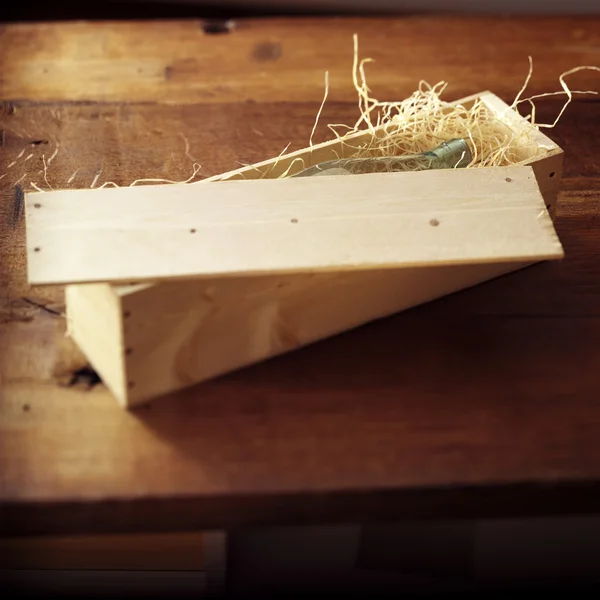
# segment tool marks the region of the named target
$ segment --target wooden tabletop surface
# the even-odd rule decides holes
[[[574,66],[600,64],[600,18],[478,18],[409,16],[383,19],[329,18],[242,20],[218,28],[196,21],[11,24],[0,28],[1,167],[0,226],[0,530],[5,533],[154,530],[426,516],[519,514],[597,510],[600,506],[600,118],[598,97],[578,96],[555,129],[545,131],[565,150],[565,166],[555,226],[567,253],[564,261],[539,265],[160,400],[135,412],[124,412],[102,386],[84,374],[85,360],[66,336],[62,289],[29,289],[26,283],[25,234],[19,199],[32,182],[41,187],[87,187],[110,180],[123,185],[143,176],[185,180],[198,160],[206,176],[277,155],[291,142],[290,150],[306,147],[323,92],[324,72],[329,71],[330,90],[320,123],[354,123],[359,112],[351,78],[353,32],[359,35],[360,55],[375,58],[367,77],[376,98],[398,100],[413,92],[420,80],[450,82],[445,97],[450,100],[489,89],[510,103],[526,77],[529,54],[535,62],[530,94],[559,90],[558,75]],[[572,88],[600,90],[600,73],[586,72],[571,77]],[[553,121],[562,100],[550,98],[538,104],[538,121]],[[327,129],[321,125],[314,140],[327,139]]]

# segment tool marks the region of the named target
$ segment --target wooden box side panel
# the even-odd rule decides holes
[[[123,346],[123,319],[120,308],[121,304],[119,297],[110,285],[102,284],[76,285],[66,286],[65,293],[67,312],[68,333],[77,344],[98,373],[104,383],[121,404],[125,404],[127,392]]]
[[[285,174],[292,175],[304,169],[319,163],[340,158],[351,156],[355,153],[357,149],[365,145],[372,139],[373,135],[383,135],[383,129],[379,128],[373,131],[360,132],[347,137],[344,141],[334,140],[324,142],[311,147],[302,149],[228,172],[216,175],[190,185],[198,185],[206,182],[266,178],[273,179],[278,178]]]
[[[558,194],[562,173],[563,158],[564,154],[561,148],[552,140],[540,131],[532,127],[530,122],[495,95],[489,92],[479,95],[482,101],[497,117],[501,121],[505,123],[510,130],[518,134],[522,133],[535,141],[536,146],[523,145],[522,152],[522,160],[517,164],[532,166],[538,185],[551,216],[555,214]]]
[[[551,217],[554,218],[557,207],[558,196],[562,174],[564,154],[562,150],[558,149],[548,153],[546,157],[536,160],[526,161],[522,164],[530,165],[533,169],[539,188]]]
[[[523,267],[524,264],[510,263],[327,274],[298,274],[286,277],[276,276],[165,283],[141,289],[122,297],[123,307],[129,316],[124,327],[125,342],[129,352],[125,359],[129,387],[126,405],[132,407],[156,397],[295,349],[366,323],[395,313]]]

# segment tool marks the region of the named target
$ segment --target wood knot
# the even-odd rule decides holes
[[[252,58],[258,62],[265,62],[276,61],[282,56],[282,48],[280,43],[274,42],[262,42],[255,45],[252,54]]]

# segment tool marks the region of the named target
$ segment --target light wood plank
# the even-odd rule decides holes
[[[284,276],[225,278],[199,281],[181,281],[152,286],[143,292],[121,296],[123,313],[129,316],[124,321],[125,351],[123,355],[124,375],[121,369],[104,369],[107,349],[86,325],[91,320],[100,324],[111,318],[102,311],[92,315],[69,305],[75,340],[89,350],[88,357],[102,375],[110,389],[119,390],[118,382],[126,379],[128,383],[124,395],[115,394],[118,401],[127,408],[140,405],[157,397],[297,349],[379,319],[526,266],[519,263],[505,263],[372,271],[308,274]],[[93,303],[96,295],[102,295],[101,284],[74,286]],[[119,352],[119,348],[110,348],[109,357]]]
[[[384,173],[357,176],[221,182],[215,186],[175,185],[80,191],[71,190],[31,194],[27,200],[28,252],[29,281],[33,284],[144,281],[220,276],[331,271],[551,259],[562,258],[562,250],[533,174],[529,166],[499,169],[445,170],[410,173]]]
[[[120,296],[121,304],[117,307],[104,301],[112,288],[107,284],[72,285],[67,287],[67,305],[70,333],[121,405],[130,408],[144,403],[157,397],[299,348],[361,325],[524,267],[526,264],[507,263],[429,268],[256,277],[220,278],[212,280],[171,282],[131,291]],[[107,344],[106,327],[119,315],[124,315],[122,337]]]
[[[69,336],[76,340],[79,347],[86,356],[94,356],[94,367],[100,374],[111,373],[111,377],[104,378],[104,382],[113,394],[119,398],[126,394],[127,384],[124,371],[125,363],[125,343],[123,337],[123,322],[120,302],[111,286],[98,284],[87,286],[70,285],[65,288],[65,298],[67,306],[67,328]],[[89,288],[93,288],[91,294]]]

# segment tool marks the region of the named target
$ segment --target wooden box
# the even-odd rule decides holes
[[[265,268],[249,274],[232,268],[192,277],[163,276],[121,285],[114,280],[70,283],[66,288],[68,331],[122,406],[131,408],[154,398],[311,343],[346,330],[485,281],[542,260],[562,258],[562,249],[551,222],[561,175],[562,150],[537,130],[534,137],[542,154],[532,157],[530,148],[525,148],[519,166],[490,169],[462,169],[457,171],[362,175],[354,180],[379,191],[383,178],[419,177],[417,189],[423,190],[418,204],[410,204],[396,226],[398,245],[393,258],[360,262],[361,240],[358,234],[357,247],[348,243],[349,260],[341,252],[332,265],[311,269],[308,263],[296,269],[273,255]],[[347,147],[335,140],[185,186],[187,195],[207,190],[210,182],[254,179],[261,175],[272,178],[301,168],[297,157],[303,157],[305,166],[347,155]],[[488,92],[460,101],[465,104],[479,97],[513,131],[530,126],[495,95]],[[30,194],[27,201],[28,229],[40,199],[49,202],[48,195]],[[36,262],[34,239],[28,241],[31,283],[52,283],[31,277]],[[448,177],[456,177],[464,191],[448,195]],[[357,134],[349,141],[356,145],[377,131]],[[256,182],[238,183],[247,189],[258,190]],[[280,189],[286,180],[273,181],[273,189]],[[474,230],[483,232],[471,240]],[[221,183],[214,190],[231,184]],[[428,243],[441,238],[443,243]]]

